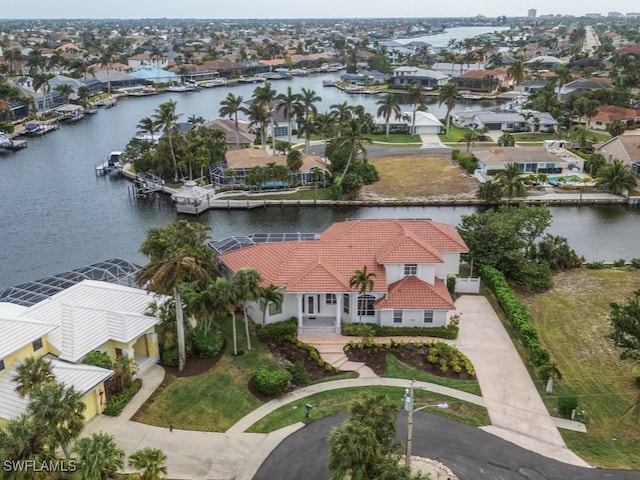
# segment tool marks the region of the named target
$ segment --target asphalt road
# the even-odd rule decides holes
[[[449,467],[461,480],[605,480],[640,480],[640,472],[581,468],[561,463],[523,449],[479,429],[423,412],[416,412],[414,419],[413,454],[438,460]],[[269,456],[255,475],[253,480],[329,480],[329,473],[326,466],[328,451],[326,439],[331,428],[346,419],[346,412],[316,421],[299,430],[284,440]],[[404,444],[406,436],[406,414],[401,413],[398,418],[398,440]]]

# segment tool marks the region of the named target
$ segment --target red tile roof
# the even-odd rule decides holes
[[[233,272],[248,266],[260,271],[264,285],[286,286],[287,292],[346,292],[354,290],[348,286],[354,271],[365,267],[375,275],[373,291],[382,292],[387,290],[386,272],[383,263],[443,263],[441,253],[452,252],[468,252],[467,248],[454,226],[427,220],[409,220],[365,219],[335,223],[322,233],[319,240],[259,244],[219,254],[218,258]]]
[[[413,276],[407,276],[389,286],[388,293],[385,297],[377,301],[374,305],[374,309],[424,309],[427,305],[432,309],[444,309],[449,310],[455,308],[451,297],[443,281],[436,278],[434,286]]]

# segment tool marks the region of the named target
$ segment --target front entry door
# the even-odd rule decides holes
[[[306,298],[306,313],[310,315],[313,315],[317,313],[316,296],[314,295],[308,295]]]

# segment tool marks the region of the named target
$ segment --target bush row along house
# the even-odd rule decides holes
[[[57,381],[73,387],[82,395],[86,408],[84,415],[86,421],[103,411],[107,400],[104,382],[113,375],[113,371],[81,363],[84,357],[94,351],[106,353],[113,362],[120,356],[129,356],[134,360],[138,373],[142,373],[159,360],[157,335],[154,330],[159,318],[144,314],[155,298],[145,290],[95,280],[84,280],[50,297],[30,306],[0,301],[0,329],[4,333],[0,338],[0,426],[24,412],[30,399],[20,397],[15,390],[16,385],[13,380],[17,368],[24,359],[30,357],[43,357],[50,361]]]
[[[458,274],[461,255],[469,250],[453,225],[419,219],[413,220],[367,219],[335,223],[313,240],[280,241],[287,236],[277,237],[277,241],[262,239],[260,243],[247,238],[226,240],[212,246],[226,246],[218,249],[218,259],[224,271],[230,274],[247,267],[254,268],[260,273],[263,285],[277,285],[285,296],[280,309],[270,307],[265,313],[259,302],[252,303],[248,309],[253,321],[266,324],[296,317],[300,332],[341,332],[341,323],[371,323],[380,325],[414,327],[421,326],[445,326],[454,305],[445,283],[448,276]],[[350,280],[357,270],[363,271],[366,267],[367,272],[373,273],[373,287],[360,296],[359,287],[350,286]]]

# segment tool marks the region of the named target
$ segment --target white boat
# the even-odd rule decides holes
[[[107,156],[104,162],[96,166],[96,175],[103,175],[115,173],[120,173],[122,169],[123,165],[121,158],[123,151],[111,151]]]

